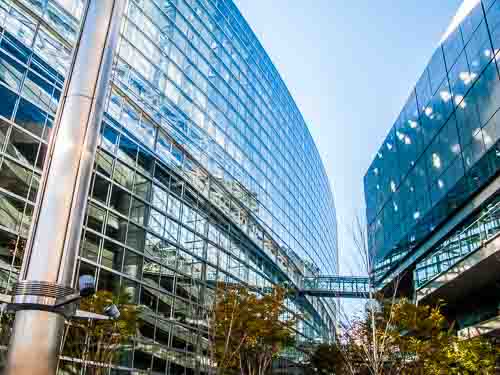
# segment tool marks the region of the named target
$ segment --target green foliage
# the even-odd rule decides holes
[[[10,313],[0,313],[0,369],[2,369],[6,366],[7,360],[7,354],[8,354],[7,350],[12,334],[13,330],[13,326],[15,315]]]
[[[87,373],[96,374],[106,373],[106,366],[114,362],[126,346],[130,344],[130,339],[135,336],[138,325],[138,312],[136,306],[129,303],[130,299],[127,293],[123,292],[116,296],[107,291],[98,291],[93,296],[83,299],[80,304],[80,309],[86,311],[103,315],[104,308],[114,303],[120,311],[120,318],[113,320],[96,320],[92,319],[80,320],[73,320],[67,324],[62,352],[63,357],[81,359],[87,363]],[[71,361],[61,361],[60,366],[65,373],[71,373],[75,366]]]
[[[217,289],[213,316],[211,324],[211,338],[213,349],[213,355],[219,371],[240,371],[246,374],[263,374],[269,367],[273,358],[285,347],[292,344],[294,336],[293,331],[297,317],[293,317],[289,319],[284,319],[286,312],[285,303],[286,291],[282,288],[275,288],[269,293],[263,296],[258,296],[243,286],[228,286],[224,284],[220,284]]]
[[[310,357],[306,369],[306,375],[324,375],[331,374],[338,375],[347,373],[346,364],[341,350],[337,344],[322,344],[317,346]]]
[[[442,312],[442,302],[434,306],[415,305],[406,300],[401,300],[394,306],[393,313],[394,328],[390,331],[394,337],[394,341],[398,346],[400,351],[416,354],[416,358],[413,362],[413,371],[428,374],[494,374],[496,358],[499,353],[497,348],[484,338],[477,337],[466,340],[460,339],[456,334],[453,326],[448,323]],[[406,335],[401,335],[402,331]]]
[[[448,347],[447,354],[448,361],[452,370],[451,374],[494,374],[496,358],[500,357],[500,352],[499,348],[495,347],[488,341],[480,337],[476,337],[468,340],[456,341],[454,346]]]
[[[357,374],[367,370],[374,374],[419,374],[440,375],[455,374],[459,375],[474,374],[494,374],[496,359],[500,353],[498,348],[484,338],[480,337],[464,340],[457,337],[453,324],[449,324],[442,312],[442,303],[433,306],[423,305],[416,305],[405,299],[394,302],[381,301],[381,310],[373,314],[369,312],[366,320],[355,322],[343,336],[341,341],[337,345],[343,354],[344,362],[352,367],[351,373]],[[380,359],[378,364],[375,359]]]

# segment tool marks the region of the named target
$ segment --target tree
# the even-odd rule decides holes
[[[449,324],[442,312],[442,302],[433,306],[423,305],[416,305],[405,299],[400,299],[395,304],[381,302],[380,307],[376,314],[375,324],[371,321],[369,312],[365,321],[359,320],[352,325],[353,329],[349,333],[344,334],[337,345],[344,361],[351,374],[369,373],[374,375],[375,371],[369,358],[366,354],[367,348],[373,348],[373,331],[371,327],[375,327],[376,341],[384,345],[383,351],[385,355],[381,358],[381,365],[377,368],[379,374],[420,374],[424,375],[467,374],[494,374],[496,359],[500,353],[498,348],[484,338],[478,337],[466,340],[462,340],[456,335],[453,324]]]
[[[465,340],[455,340],[455,346],[448,347],[447,356],[452,370],[452,374],[496,374],[496,362],[500,355],[500,348],[485,339],[480,337],[476,337]]]
[[[242,286],[229,286],[221,282],[217,284],[209,324],[209,347],[211,363],[210,365],[216,369],[217,374],[223,373],[229,370],[236,370],[239,364],[240,350],[247,337],[245,330],[245,323],[249,316],[248,312],[250,309],[249,305],[256,303],[256,296],[249,293],[248,289]]]
[[[341,351],[337,343],[328,344],[324,343],[317,346],[312,353],[306,366],[306,374],[310,375],[342,374],[349,373]]]
[[[68,321],[66,327],[62,350],[63,361],[60,362],[60,368],[67,373],[76,372],[75,359],[82,362],[87,374],[99,375],[107,372],[110,365],[115,362],[122,351],[136,333],[138,326],[138,311],[136,306],[130,303],[130,297],[123,290],[117,297],[108,291],[99,291],[91,297],[83,299],[80,303],[80,309],[92,313],[102,314],[105,308],[114,303],[121,313],[118,319],[110,320],[101,320],[89,319]]]
[[[345,373],[378,375],[407,374],[493,374],[497,357],[500,353],[497,347],[485,339],[480,337],[467,340],[462,340],[457,337],[454,324],[447,321],[442,312],[443,302],[432,306],[415,304],[404,298],[397,299],[400,278],[394,281],[392,289],[389,296],[376,293],[370,277],[369,299],[361,316],[352,316],[340,306],[339,311],[340,330],[336,344],[341,356]],[[373,275],[373,260],[367,245],[366,227],[358,215],[352,232],[354,246],[362,263],[361,268],[365,270],[367,275]]]
[[[250,313],[251,318],[247,323],[247,330],[248,334],[247,339],[242,347],[240,358],[240,368],[242,374],[251,375],[263,375],[271,365],[272,361],[281,351],[285,347],[293,345],[294,341],[294,328],[298,317],[293,315],[288,319],[284,316],[291,313],[286,310],[285,304],[286,292],[285,288],[275,287],[270,293],[265,295],[257,300],[257,304],[251,306]]]
[[[363,373],[377,375],[397,373],[399,369],[404,362],[400,357],[394,356],[394,350],[389,333],[392,324],[393,308],[397,301],[397,294],[400,278],[396,278],[392,292],[387,298],[376,292],[373,278],[374,260],[372,255],[368,248],[368,238],[365,224],[361,216],[357,215],[351,229],[352,243],[355,251],[355,255],[359,263],[357,269],[369,277],[368,294],[368,299],[364,309],[359,315],[345,309],[342,301],[338,309],[339,329],[337,343],[343,359],[346,372],[353,375]],[[392,365],[389,373],[387,366],[389,358],[394,358],[394,361],[389,361]],[[385,314],[385,319],[381,319],[381,307],[382,303]]]
[[[7,313],[3,311],[0,314],[0,370],[3,370],[6,366],[8,354],[8,346],[12,335],[14,318],[14,314]]]
[[[298,316],[290,315],[285,306],[286,290],[277,286],[269,293],[259,296],[243,286],[234,286],[219,284],[216,293],[209,334],[211,354],[218,373],[231,372],[239,372],[246,375],[263,375],[269,368],[273,360],[283,348],[293,343],[294,333],[293,329]]]
[[[86,374],[100,375],[107,372],[109,365],[113,363],[120,354],[120,350],[135,336],[138,325],[137,319],[138,313],[136,306],[129,303],[129,296],[123,292],[116,296],[107,291],[98,291],[94,296],[80,300],[80,310],[100,314],[102,314],[105,308],[114,302],[120,311],[120,317],[115,320],[97,320],[91,319],[79,320],[73,319],[66,322],[59,367],[60,372],[67,374],[80,374],[79,367],[86,367]],[[15,314],[2,311],[0,315],[0,369],[5,366],[7,358],[7,351],[12,333]]]
[[[412,354],[413,359],[410,363],[414,373],[429,374],[494,374],[496,358],[500,353],[497,347],[483,337],[476,337],[465,340],[461,339],[456,335],[453,324],[449,324],[442,312],[443,305],[441,302],[433,306],[421,305],[416,305],[403,298],[394,308],[394,326],[391,333],[399,351]]]

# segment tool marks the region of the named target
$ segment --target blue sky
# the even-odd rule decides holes
[[[364,214],[363,177],[375,153],[398,115],[412,87],[419,77],[460,4],[462,0],[308,0],[234,0],[263,45],[283,78],[303,115],[320,152],[334,192],[338,220],[340,263],[342,274],[355,273],[356,260],[352,257],[350,227],[357,212]]]

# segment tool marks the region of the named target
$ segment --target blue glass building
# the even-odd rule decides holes
[[[498,220],[498,176],[500,168],[500,83],[499,79],[500,23],[500,2],[494,0],[472,1],[464,2],[420,78],[412,90],[401,112],[375,157],[364,179],[370,252],[374,259],[373,275],[381,289],[400,282],[401,293],[429,301],[445,298],[449,316],[458,321],[458,329],[465,329],[477,323],[497,316],[498,305],[497,288],[499,265],[491,261],[488,254],[500,227]]]
[[[141,328],[112,371],[149,371],[154,373],[189,374],[199,370],[207,351],[206,326],[198,318],[213,294],[214,280],[245,284],[259,293],[276,284],[297,285],[304,275],[338,272],[336,220],[332,193],[319,154],[297,107],[265,51],[231,0],[129,0],[124,14],[112,79],[109,83],[102,133],[95,163],[77,273],[95,275],[98,290],[117,291],[125,287],[141,310]],[[54,119],[84,8],[84,0],[0,0],[0,276],[2,293],[10,293],[19,272]],[[289,312],[300,312],[303,318],[297,325],[297,343],[330,338],[334,330],[335,306],[310,296],[286,301]]]

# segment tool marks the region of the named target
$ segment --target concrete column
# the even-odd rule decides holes
[[[16,314],[13,336],[10,345],[7,374],[26,375],[55,374],[65,317],[49,308],[56,298],[69,293],[77,260],[82,226],[84,221],[88,193],[108,84],[126,0],[88,0],[78,41],[76,45],[51,139],[36,208],[18,284],[15,289],[13,300],[20,310]]]

